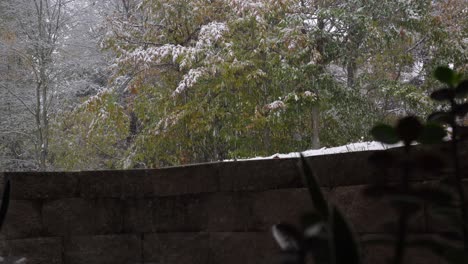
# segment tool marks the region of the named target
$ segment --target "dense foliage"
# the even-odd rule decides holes
[[[466,46],[468,25],[464,19],[466,8],[464,1],[434,2],[424,0],[410,1],[335,1],[253,0],[249,1],[227,0],[108,0],[99,2],[76,0],[75,5],[96,6],[98,19],[94,19],[99,26],[90,26],[91,32],[101,32],[98,38],[90,41],[99,45],[109,64],[109,76],[94,82],[97,71],[79,71],[82,78],[87,79],[85,92],[79,93],[72,102],[49,116],[52,120],[46,154],[49,169],[79,169],[153,167],[245,157],[339,145],[369,139],[368,131],[376,120],[392,120],[403,114],[424,114],[432,103],[425,99],[426,91],[434,81],[429,73],[439,64],[452,64],[463,71],[467,70]],[[57,54],[69,54],[59,47],[55,48]],[[64,39],[69,39],[70,33],[63,29]],[[86,68],[86,64],[78,62],[74,64]],[[81,38],[88,35],[80,32]]]

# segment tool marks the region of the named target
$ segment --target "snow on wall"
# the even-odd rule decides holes
[[[324,147],[320,149],[311,150],[307,150],[302,152],[293,152],[285,154],[276,153],[270,156],[264,157],[256,157],[244,159],[237,159],[238,161],[247,160],[261,160],[266,159],[289,158],[295,158],[299,157],[301,153],[306,157],[311,156],[327,155],[332,154],[343,153],[364,151],[377,150],[383,150],[391,148],[400,147],[403,145],[401,144],[397,144],[389,145],[374,141],[369,142],[364,142],[352,143],[342,146],[335,147],[329,148]],[[232,160],[226,160],[229,161],[234,161]]]

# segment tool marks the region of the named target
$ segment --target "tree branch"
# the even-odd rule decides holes
[[[1,87],[5,89],[5,90],[19,101],[28,111],[30,113],[34,116],[36,115],[36,114],[19,96],[12,92],[9,88],[2,84],[0,84]]]

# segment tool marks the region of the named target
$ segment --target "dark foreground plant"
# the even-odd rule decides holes
[[[468,112],[468,103],[465,98],[468,94],[468,80],[461,80],[462,78],[461,74],[456,73],[450,69],[445,67],[439,67],[435,73],[435,77],[447,86],[443,88],[435,91],[431,94],[431,99],[441,102],[450,104],[447,111],[439,111],[432,113],[427,120],[450,126],[452,130],[451,151],[451,159],[453,163],[454,173],[454,179],[452,186],[456,188],[460,204],[459,207],[462,220],[461,224],[462,228],[463,240],[465,250],[468,250],[468,218],[466,204],[466,196],[463,189],[459,152],[459,142],[466,136],[460,133],[463,129],[459,124],[458,119],[463,119]]]
[[[280,224],[273,226],[272,231],[276,240],[284,252],[283,257],[283,263],[288,264],[299,263],[306,263],[306,256],[309,252],[314,259],[314,263],[341,263],[356,264],[360,263],[360,255],[356,237],[349,224],[336,206],[327,202],[309,165],[302,156],[301,158],[301,171],[306,181],[312,201],[314,211],[303,216],[303,225],[305,229],[303,232],[288,224]]]
[[[5,221],[7,212],[9,207],[10,200],[10,196],[11,186],[10,179],[6,178],[5,179],[4,188],[3,190],[1,203],[0,210],[0,232],[2,228]]]
[[[462,76],[446,67],[439,67],[433,75],[446,86],[433,92],[430,97],[437,102],[445,103],[439,108],[443,111],[436,111],[429,116],[427,123],[423,124],[417,117],[411,116],[400,119],[394,127],[384,124],[376,125],[371,132],[375,139],[387,144],[403,142],[403,150],[392,150],[374,153],[369,161],[382,171],[382,175],[392,176],[397,168],[400,178],[386,178],[378,179],[365,190],[365,194],[374,199],[384,199],[396,210],[398,217],[394,238],[369,240],[365,243],[393,245],[394,253],[390,263],[399,264],[403,263],[408,249],[412,247],[426,248],[449,263],[468,263],[468,219],[459,153],[459,142],[467,135],[463,135],[464,129],[460,124],[461,119],[468,113],[468,104],[464,98],[468,93],[468,80],[462,80]],[[309,165],[302,156],[299,167],[306,181],[312,201],[314,211],[304,215],[302,222],[304,228],[300,230],[290,224],[279,224],[272,227],[273,235],[283,251],[283,264],[297,264],[306,263],[307,256],[311,256],[315,263],[348,264],[361,263],[360,246],[350,226],[336,206],[327,202]],[[428,238],[408,238],[408,224],[414,216],[425,208],[431,209],[429,213],[449,224],[453,223],[457,227],[452,231]],[[442,143],[447,136],[447,127],[453,132],[449,143],[450,147],[449,164],[446,164],[447,157],[443,158],[441,153],[436,152],[434,147],[430,152],[415,144],[433,144]],[[436,184],[428,185],[414,183],[414,176],[420,177],[424,174],[431,175]],[[448,176],[440,172],[452,168]]]

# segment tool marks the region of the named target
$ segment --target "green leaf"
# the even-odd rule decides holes
[[[311,168],[309,164],[305,159],[305,158],[301,153],[301,159],[299,165],[300,169],[300,173],[302,174],[304,178],[311,197],[314,208],[324,219],[327,219],[329,214],[328,211],[329,211],[328,204],[320,188],[318,181],[314,175]]]
[[[453,85],[455,80],[456,76],[455,72],[451,69],[445,66],[441,66],[437,68],[434,73],[434,77],[441,82],[442,82],[451,86]]]
[[[455,73],[454,82],[454,86],[459,86],[456,84],[460,84],[462,82],[463,78],[464,77],[462,73]]]
[[[382,142],[386,144],[394,144],[399,142],[399,139],[396,133],[394,128],[388,125],[384,124],[379,124],[374,127],[371,131],[371,135],[378,141]]]
[[[356,237],[349,224],[346,220],[343,215],[336,206],[333,206],[331,216],[332,236],[333,254],[337,264],[361,264],[359,249]]]
[[[11,184],[9,179],[7,179],[5,184],[3,193],[1,205],[0,210],[0,231],[5,221],[7,212],[9,207],[10,200]]]
[[[408,116],[401,119],[399,121],[396,127],[396,132],[397,136],[405,142],[405,144],[409,144],[413,141],[414,141],[419,137],[422,132],[423,125],[420,122],[416,117],[412,116]]]
[[[452,100],[455,96],[455,92],[454,89],[448,88],[442,88],[444,89],[437,90],[431,93],[430,98],[436,101],[448,101]]]
[[[438,124],[432,123],[428,123],[423,129],[421,134],[419,138],[418,139],[419,142],[425,144],[435,144],[443,142],[443,138],[447,135],[446,131],[443,127]]]
[[[468,80],[465,80],[458,84],[458,85],[455,90],[456,97],[459,98],[464,98],[468,93]]]
[[[452,115],[450,114],[451,113],[439,111],[441,112],[435,112],[429,115],[428,120],[429,121],[434,123],[445,124],[450,124],[452,121]]]

